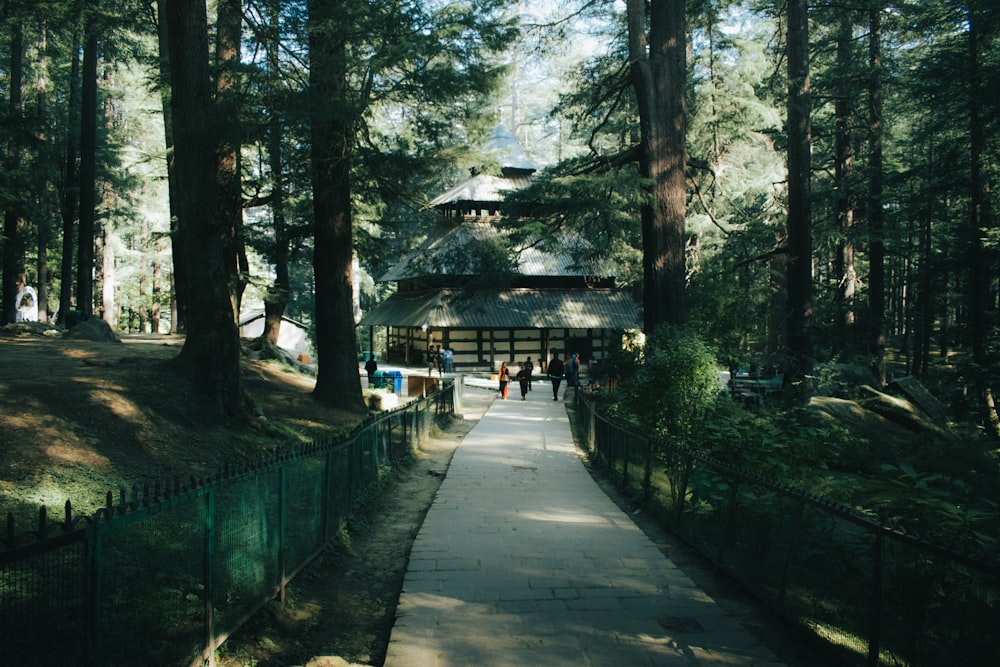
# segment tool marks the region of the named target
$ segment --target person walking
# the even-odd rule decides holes
[[[553,352],[552,358],[548,365],[548,374],[552,386],[553,396],[553,400],[558,400],[559,388],[563,378],[565,368],[563,363],[559,357],[558,352]]]
[[[521,400],[524,401],[529,390],[529,384],[531,374],[526,363],[521,365],[520,369],[516,375],[516,379],[518,380],[521,394]]]
[[[427,355],[428,377],[432,377],[433,370],[437,365],[437,356],[432,345],[428,345]]]
[[[506,361],[503,361],[498,374],[501,399],[507,399],[508,387],[510,379],[510,374]]]
[[[522,366],[527,370],[527,383],[528,391],[532,391],[532,378],[534,367],[531,357],[527,357],[526,363]]]
[[[365,369],[367,373],[369,386],[370,388],[374,386],[375,373],[378,368],[374,353],[371,353],[365,365]]]
[[[565,373],[567,385],[566,393],[572,386],[576,392],[578,388],[580,366],[577,354],[573,353],[569,358],[565,365]]]

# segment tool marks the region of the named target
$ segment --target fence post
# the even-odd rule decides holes
[[[622,463],[622,478],[621,482],[623,486],[627,488],[629,476],[629,451],[630,435],[628,431],[623,431]]]
[[[605,420],[601,419],[600,423],[602,427],[601,430],[597,436],[597,449],[599,457],[603,458],[606,466],[608,463],[608,444],[610,427]]]
[[[586,441],[588,452],[592,454],[596,451],[596,403],[585,403],[588,409],[586,427]]]
[[[683,510],[686,501],[687,485],[690,474],[693,464],[693,459],[690,454],[685,453],[684,456],[686,460],[684,466],[684,471],[682,474],[681,481],[676,498],[677,505],[676,509],[675,528],[680,529]]]
[[[287,469],[288,461],[284,460],[279,468],[279,523],[278,532],[279,536],[278,553],[278,568],[279,584],[278,599],[283,606],[286,600],[286,579],[287,529],[287,504],[288,500],[287,487]]]
[[[322,495],[322,515],[321,538],[322,544],[326,544],[329,540],[331,535],[330,526],[331,518],[333,514],[331,506],[332,502],[333,466],[333,449],[331,448],[326,451]]]
[[[799,500],[793,522],[792,532],[785,562],[783,569],[781,582],[776,602],[775,608],[780,610],[782,606],[787,589],[790,570],[798,547],[802,530],[802,522],[804,513],[805,505],[804,501]]]
[[[884,538],[882,532],[877,532],[875,538],[873,561],[872,608],[871,624],[869,632],[868,652],[866,664],[867,667],[877,667],[879,663],[879,655],[882,608],[883,566]]]
[[[724,562],[734,528],[738,503],[738,493],[740,484],[738,480],[734,480],[729,489],[729,498],[725,524],[724,524],[720,543],[716,558],[716,563],[720,568],[725,569]]]
[[[410,442],[410,438],[415,432],[412,426],[413,421],[413,414],[409,408],[404,412],[403,419],[403,435],[402,440],[404,445],[403,450],[399,455],[400,458],[413,449],[413,443]],[[418,402],[415,407],[414,412],[419,411],[420,407]]]
[[[650,494],[653,462],[653,444],[651,439],[645,437],[645,449],[644,476],[642,484],[642,492],[643,506],[648,508]]]
[[[99,517],[86,531],[86,563],[87,583],[86,594],[87,598],[86,605],[84,627],[85,635],[84,639],[85,665],[96,666],[101,664],[100,653],[101,613],[101,593],[103,569],[101,530],[101,521]]]
[[[214,561],[215,527],[215,488],[211,484],[207,489],[203,506],[203,523],[205,539],[204,544],[203,578],[204,586],[204,619],[205,649],[209,667],[215,667],[214,620],[214,579],[212,571],[212,565]]]
[[[604,459],[604,465],[611,465],[612,461],[609,455],[610,440],[612,436],[610,426],[607,421],[602,419],[601,421],[602,429],[598,438],[598,443],[597,447],[599,456]]]

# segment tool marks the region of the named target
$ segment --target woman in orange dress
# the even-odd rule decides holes
[[[510,374],[506,361],[503,361],[499,371],[499,378],[500,394],[502,399],[507,399],[508,387],[510,379]]]

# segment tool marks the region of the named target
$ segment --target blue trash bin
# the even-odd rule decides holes
[[[384,388],[386,384],[386,371],[376,370],[373,375],[373,379],[371,387],[377,389]]]
[[[400,371],[390,371],[386,373],[387,383],[389,378],[391,378],[393,391],[398,394],[402,394],[402,386],[403,376]]]

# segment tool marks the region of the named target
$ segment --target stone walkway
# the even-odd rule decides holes
[[[524,402],[515,390],[508,400],[496,400],[458,449],[414,544],[385,664],[390,667],[614,666],[677,665],[780,666],[777,658],[745,631],[670,561],[603,492],[591,478],[574,447],[563,400],[553,401],[548,385],[540,383]]]

